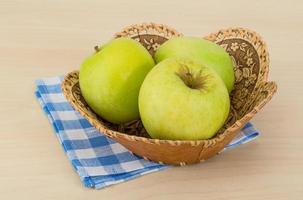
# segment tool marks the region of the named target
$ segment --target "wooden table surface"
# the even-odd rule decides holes
[[[303,4],[301,0],[279,2],[274,0],[268,1],[196,1],[192,0],[182,1],[177,0],[171,1],[156,0],[150,1],[127,1],[119,0],[111,1],[35,0],[22,1],[12,0],[0,0],[0,89],[1,93],[0,104],[0,199],[108,199],[260,199],[303,199],[303,105],[303,57],[302,53],[303,43]],[[148,175],[137,179],[100,190],[87,189],[83,186],[64,153],[50,125],[39,106],[34,96],[34,80],[41,77],[61,75],[78,68],[82,60],[93,51],[93,47],[110,39],[113,33],[130,24],[150,21],[167,24],[188,35],[202,36],[221,27],[240,26],[251,28],[260,33],[268,44],[270,53],[270,79],[278,82],[278,92],[273,99],[252,121],[262,134],[258,140],[222,154],[202,164],[170,169]]]

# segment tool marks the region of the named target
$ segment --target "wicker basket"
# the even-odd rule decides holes
[[[276,83],[267,81],[269,62],[269,58],[265,43],[261,39],[257,33],[243,28],[231,28],[220,30],[205,37],[205,38],[223,46],[233,59],[236,80],[234,89],[231,95],[231,111],[228,120],[218,133],[212,139],[193,141],[180,141],[151,139],[146,132],[139,119],[122,125],[115,125],[108,122],[96,115],[89,107],[81,95],[78,79],[78,71],[71,72],[65,78],[62,84],[62,89],[65,96],[75,109],[81,113],[95,128],[109,137],[118,142],[134,153],[147,159],[161,163],[181,165],[196,163],[203,161],[215,155],[223,149],[237,134],[244,125],[270,100],[277,89]],[[129,26],[114,36],[116,37],[129,37],[141,42],[152,55],[159,46],[168,39],[173,36],[181,36],[182,34],[171,28],[164,25],[151,23],[146,23]]]

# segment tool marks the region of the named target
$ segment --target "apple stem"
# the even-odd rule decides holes
[[[100,48],[98,46],[95,46],[94,49],[96,52],[97,54],[100,50]]]
[[[203,75],[201,70],[197,73],[194,74],[189,68],[188,66],[184,65],[183,65],[178,69],[180,70],[176,73],[184,83],[186,85],[190,88],[193,89],[197,89],[199,90],[205,88],[205,81],[208,77],[208,75]]]

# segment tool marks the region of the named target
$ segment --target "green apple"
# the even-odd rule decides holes
[[[217,72],[224,82],[230,94],[232,90],[234,85],[234,79],[233,63],[231,58],[224,48],[210,41],[204,39],[191,37],[173,37],[161,45],[158,49],[155,54],[155,59],[157,63],[167,58],[177,56],[188,57],[197,61],[207,66],[213,68]]]
[[[139,118],[138,102],[138,98],[140,87],[146,75],[153,67],[155,65],[152,57],[146,49],[138,42],[132,39],[126,38],[118,38],[120,39],[115,39],[106,44],[97,52],[86,59],[81,66],[79,75],[79,79],[81,91],[84,98],[93,111],[108,121],[114,123],[119,124],[131,121]]]
[[[178,140],[194,140],[207,139],[213,137],[222,126],[227,118],[229,113],[230,105],[229,94],[222,80],[214,70],[190,59],[186,58],[169,58],[157,64],[147,75],[141,87],[139,95],[139,108],[141,119],[146,130],[152,138]]]

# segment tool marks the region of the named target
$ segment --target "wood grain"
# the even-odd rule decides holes
[[[242,1],[238,0],[224,1],[162,1],[158,0],[150,1],[95,1],[49,0],[41,1],[1,0],[0,5],[0,89],[1,93],[0,104],[0,159],[0,199],[7,199],[123,199],[272,199],[303,199],[303,147],[302,126],[303,114],[302,66],[303,2],[298,0],[280,2],[272,0],[266,1]],[[78,68],[83,59],[93,51],[93,47],[110,39],[112,35],[127,24],[152,21],[167,24],[188,35],[202,36],[223,27],[242,26],[255,30],[261,34],[269,46],[270,58],[270,79],[278,82],[279,91],[272,100],[252,121],[262,134],[258,140],[222,154],[202,164],[170,169],[97,191],[84,188],[63,152],[47,120],[34,97],[34,80],[40,77],[63,74]]]

